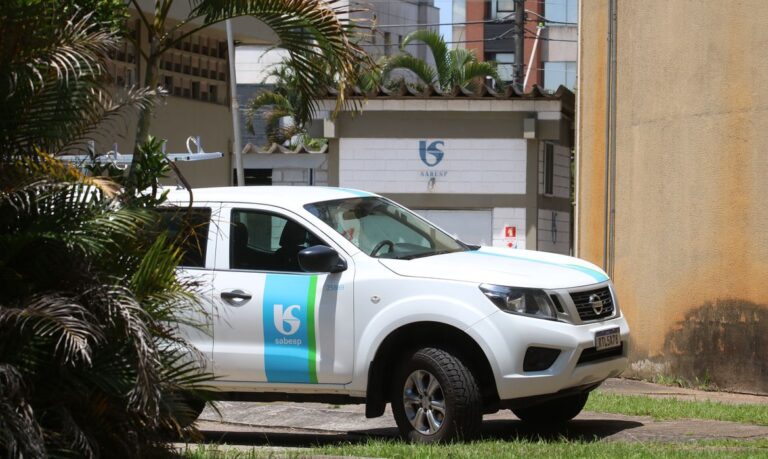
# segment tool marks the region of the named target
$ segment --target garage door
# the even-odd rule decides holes
[[[417,209],[417,213],[459,239],[467,244],[492,245],[492,214],[491,210],[439,210]]]

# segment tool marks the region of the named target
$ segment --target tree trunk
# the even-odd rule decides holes
[[[141,160],[141,153],[138,147],[141,143],[145,141],[148,135],[154,108],[154,104],[150,104],[143,109],[140,113],[137,125],[137,131],[134,144],[132,161],[129,170],[128,183],[130,183],[134,176],[134,164]],[[160,57],[157,52],[159,47],[156,37],[150,41],[150,50],[146,65],[144,86],[154,89],[158,88],[158,78]]]

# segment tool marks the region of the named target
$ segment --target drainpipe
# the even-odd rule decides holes
[[[582,118],[583,94],[583,90],[577,90],[576,95],[576,117],[575,140],[575,164],[574,193],[573,228],[573,237],[572,244],[574,256],[579,257],[580,253],[580,183],[581,177],[580,173],[581,167],[581,122]],[[582,44],[583,46],[582,33],[583,2],[578,3],[577,35],[578,39],[577,46],[577,67],[579,74],[583,75],[582,68]],[[580,78],[577,74],[577,85],[579,85]]]
[[[606,146],[605,159],[606,168],[605,173],[605,214],[603,267],[609,276],[613,277],[615,254],[615,219],[616,153],[616,100],[617,56],[617,0],[609,0],[609,21],[608,54],[609,63],[607,71],[607,109],[605,141]]]
[[[231,23],[231,20],[226,20],[226,25],[227,43],[229,63],[230,83],[231,109],[233,124],[233,134],[234,138],[233,143],[237,182],[238,186],[244,186],[244,172],[242,158],[242,150],[240,130],[240,123],[239,104],[237,98],[236,83],[235,60],[235,47]]]

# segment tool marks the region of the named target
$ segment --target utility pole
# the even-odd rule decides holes
[[[524,72],[524,53],[525,9],[525,0],[515,0],[515,16],[514,37],[515,43],[513,84],[515,88],[521,92],[525,89],[523,88]]]

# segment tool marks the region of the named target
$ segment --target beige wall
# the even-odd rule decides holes
[[[219,151],[224,154],[223,158],[196,162],[177,162],[179,168],[193,187],[225,186],[230,184],[231,178],[228,171],[232,162],[232,141],[233,135],[231,114],[228,106],[171,96],[166,98],[165,102],[156,107],[150,130],[151,135],[168,141],[166,152],[171,153],[182,153],[187,151],[186,140],[188,136],[200,136],[204,151],[209,152]],[[117,142],[119,152],[124,154],[132,151],[136,127],[137,117],[129,114],[124,119],[110,123],[104,127],[97,143],[97,151],[102,152],[112,149],[112,144]],[[169,184],[176,184],[175,179],[171,178],[164,181]]]
[[[660,372],[691,379],[700,378],[731,389],[768,392],[768,155],[764,149],[768,144],[768,61],[763,54],[768,44],[768,3],[760,0],[729,2],[727,8],[717,1],[619,0],[617,11],[616,203],[614,276],[621,306],[632,328],[632,374],[648,376]],[[579,221],[578,254],[602,265],[604,207],[603,198],[605,144],[608,1],[581,2],[582,48],[579,76]]]

